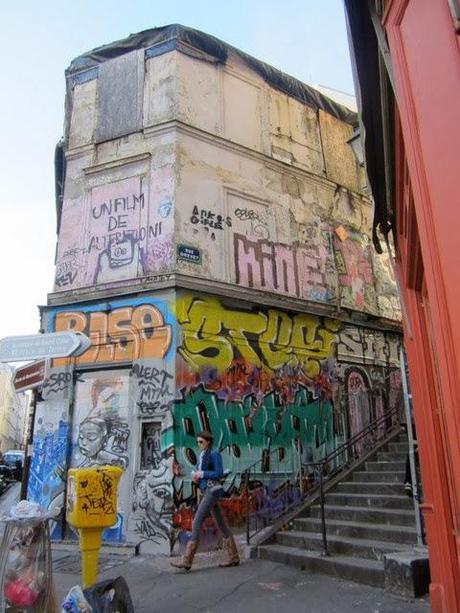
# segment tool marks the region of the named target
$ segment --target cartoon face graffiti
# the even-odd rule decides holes
[[[173,492],[167,464],[163,461],[162,465],[143,476],[139,476],[135,481],[134,489],[133,510],[136,514],[136,532],[145,538],[158,543],[165,540],[169,541],[172,547],[174,539],[174,531],[171,525],[171,515],[173,511]]]
[[[87,417],[80,425],[78,438],[77,442],[80,453],[84,458],[81,466],[103,465],[106,464],[115,465],[125,469],[128,465],[129,461],[128,457],[125,453],[129,431],[125,423],[97,417]]]
[[[78,440],[78,444],[81,454],[90,459],[96,459],[100,451],[104,448],[108,438],[108,430],[106,422],[102,419],[92,418],[84,421],[80,424]]]

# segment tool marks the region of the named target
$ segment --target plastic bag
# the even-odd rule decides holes
[[[52,516],[36,504],[23,501],[11,509],[9,517],[3,518],[6,524],[0,552],[0,611],[23,611],[32,613],[54,613],[56,609],[52,580],[51,561],[51,553],[48,526],[48,521]]]
[[[78,585],[71,588],[61,606],[61,613],[94,613],[92,608],[86,599],[80,586]]]
[[[84,590],[85,596],[92,607],[93,613],[135,613],[128,586],[124,578],[120,576],[115,579],[102,581]]]

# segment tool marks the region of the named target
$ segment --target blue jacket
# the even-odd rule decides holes
[[[219,481],[224,477],[224,473],[222,459],[220,452],[216,450],[208,448],[204,454],[201,462],[201,466],[199,469],[203,471],[203,478],[199,480],[198,486],[203,492],[208,488],[208,480]]]

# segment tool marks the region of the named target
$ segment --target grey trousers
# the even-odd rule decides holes
[[[212,515],[219,529],[223,534],[225,538],[231,537],[231,532],[225,522],[217,498],[208,490],[206,490],[204,495],[199,504],[194,518],[192,526],[191,541],[199,542],[199,535],[202,524],[208,515]]]

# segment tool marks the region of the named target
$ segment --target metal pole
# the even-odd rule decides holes
[[[328,556],[330,555],[328,551],[326,529],[325,515],[324,504],[324,500],[323,477],[323,463],[320,466],[320,494],[321,516],[321,522],[323,545],[323,556]]]
[[[409,459],[411,475],[414,507],[417,535],[417,543],[420,547],[424,545],[423,537],[421,513],[419,503],[419,496],[417,475],[415,461],[415,446],[418,442],[413,439],[412,421],[411,400],[411,394],[409,393],[404,351],[402,345],[400,348],[400,364],[403,392],[403,396],[406,420],[409,449]]]
[[[38,393],[36,389],[32,389],[32,400],[31,411],[29,416],[28,433],[26,444],[26,450],[21,483],[20,500],[25,500],[27,497],[28,484],[30,472],[31,459],[33,447],[33,439],[35,420],[37,400]]]
[[[250,523],[249,525],[250,519],[249,520],[250,511],[249,488],[249,474],[246,470],[244,474],[245,476],[246,498],[246,542],[248,546],[250,543]]]

